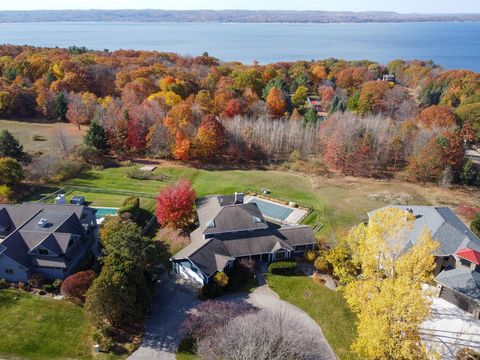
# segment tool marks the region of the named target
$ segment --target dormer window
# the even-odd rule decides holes
[[[49,255],[49,254],[48,250],[44,249],[38,249],[38,254],[41,255]]]
[[[215,226],[215,222],[214,220],[210,220],[207,224],[207,228],[214,228]]]

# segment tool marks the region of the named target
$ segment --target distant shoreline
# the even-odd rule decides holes
[[[278,11],[260,10],[256,11],[250,10],[165,10],[147,9],[145,10],[70,10],[0,11],[0,23],[74,22],[140,22],[151,23],[155,22],[190,23],[269,23],[290,24],[371,23],[437,22],[480,22],[480,13],[474,14],[402,14],[394,12],[342,12],[320,11]]]

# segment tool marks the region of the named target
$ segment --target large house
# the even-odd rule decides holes
[[[98,249],[98,231],[95,210],[85,206],[30,203],[15,205],[0,205],[0,278],[15,282],[26,282],[33,273],[41,273],[47,278],[53,279],[57,278],[63,279],[69,275],[90,250],[94,252]]]
[[[429,230],[434,240],[440,242],[436,254],[436,260],[435,279],[440,288],[439,296],[461,308],[478,316],[480,315],[480,240],[453,212],[450,208],[430,206],[398,206],[393,206],[411,212],[415,218],[414,226],[407,232],[405,247],[407,249],[415,244],[424,228]],[[378,210],[368,213],[369,217]]]
[[[311,227],[298,225],[282,227],[266,221],[256,203],[244,203],[242,193],[227,196],[215,195],[202,198],[197,201],[197,208],[199,227],[190,234],[192,243],[170,258],[175,272],[200,284],[206,284],[218,271],[228,271],[234,264],[235,260],[244,258],[266,263],[291,258],[295,255],[302,255],[305,250],[315,248],[316,240]]]

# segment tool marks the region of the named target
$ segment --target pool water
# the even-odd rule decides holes
[[[270,202],[263,201],[257,198],[253,198],[249,203],[256,203],[260,211],[264,216],[269,217],[274,219],[285,220],[294,210],[286,206],[283,206],[279,204],[275,204]]]
[[[96,218],[98,219],[103,218],[107,216],[116,216],[118,215],[117,208],[113,208],[99,207],[100,208],[95,208],[96,212]]]

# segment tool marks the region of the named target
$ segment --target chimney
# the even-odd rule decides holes
[[[49,221],[45,218],[43,218],[39,220],[37,224],[39,228],[43,228],[46,227],[46,226],[48,222]]]
[[[243,204],[244,202],[244,193],[240,192],[235,192],[235,204]]]

